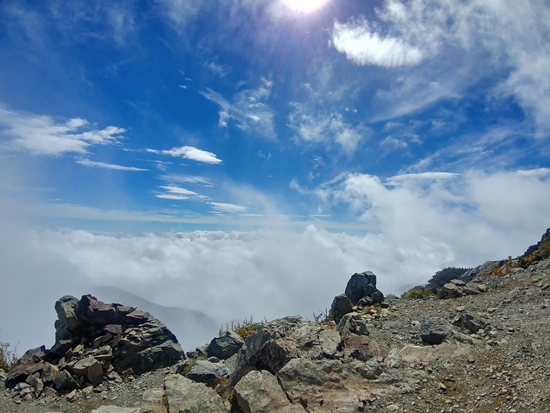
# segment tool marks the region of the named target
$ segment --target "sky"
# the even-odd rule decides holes
[[[97,284],[118,287],[156,303],[202,311],[219,321],[273,318],[296,314],[309,318],[327,309],[354,272],[373,271],[383,292],[398,294],[412,286],[424,283],[437,271],[448,266],[466,267],[521,254],[550,226],[550,4],[544,0],[489,1],[485,0],[243,0],[25,1],[0,1],[0,283],[0,339],[18,344],[20,350],[53,343],[54,301],[66,294],[80,296]]]

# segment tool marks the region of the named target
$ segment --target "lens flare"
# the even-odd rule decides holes
[[[290,8],[294,10],[306,13],[312,12],[320,8],[330,0],[283,0],[284,4],[285,4]]]

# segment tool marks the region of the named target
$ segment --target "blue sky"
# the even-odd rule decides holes
[[[4,284],[24,273],[31,285],[37,277],[24,257],[35,256],[37,268],[52,268],[43,278],[69,277],[79,292],[87,282],[123,286],[154,301],[212,312],[216,317],[279,316],[288,310],[306,315],[328,305],[354,271],[375,270],[387,292],[400,292],[405,286],[425,281],[437,270],[450,265],[474,265],[486,260],[518,255],[550,225],[550,7],[545,0],[506,2],[433,0],[348,1],[234,0],[52,1],[9,1],[0,3],[0,205],[5,236],[0,251],[5,259]],[[182,303],[181,287],[202,279],[207,272],[214,285],[235,284],[236,291],[205,292],[197,282],[192,299]],[[227,302],[241,291],[255,298],[241,308],[228,304],[212,308],[211,301]],[[314,298],[293,305],[308,283],[323,280]],[[281,296],[281,306],[267,309],[265,299],[275,293]],[[294,273],[291,283],[280,273]]]

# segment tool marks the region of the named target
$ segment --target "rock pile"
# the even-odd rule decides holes
[[[185,357],[176,338],[165,325],[148,313],[120,304],[105,304],[89,294],[79,299],[66,295],[54,304],[59,319],[55,322],[56,334],[56,342],[50,350],[46,350],[45,346],[27,351],[17,362],[6,378],[6,387],[14,390],[23,399],[37,398],[44,394],[64,393],[89,386],[100,387],[102,383],[119,382],[122,376],[137,374],[178,363]]]
[[[353,306],[367,307],[372,305],[381,304],[384,300],[384,294],[376,288],[376,275],[370,271],[366,271],[362,273],[356,273],[352,275],[346,286],[345,293],[335,297],[331,306],[330,314],[333,316],[335,322],[338,324],[344,315],[353,311]]]

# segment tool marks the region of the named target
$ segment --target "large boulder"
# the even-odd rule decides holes
[[[302,357],[312,359],[318,359],[324,357],[332,357],[336,350],[335,342],[340,342],[339,332],[335,331],[328,331],[318,324],[298,316],[288,316],[259,326],[246,341],[244,347],[239,351],[235,369],[231,376],[229,384],[233,386],[250,371],[256,369],[266,370],[275,374],[293,358]]]
[[[187,375],[188,378],[196,382],[200,382],[210,386],[217,380],[223,377],[228,377],[231,373],[229,369],[222,363],[213,363],[209,361],[205,360],[197,360]]]
[[[166,398],[167,410],[170,412],[195,413],[228,413],[221,398],[213,389],[208,387],[201,383],[196,383],[180,375],[169,375],[165,378],[164,385]]]
[[[288,400],[287,396],[280,386],[276,377],[272,374],[266,371],[255,371],[250,372],[235,386],[234,391],[237,403],[243,413],[254,413],[258,412],[267,413],[304,413],[306,410],[299,404],[293,404]]]
[[[430,317],[432,318],[427,318],[421,321],[420,328],[420,336],[423,341],[428,344],[441,344],[445,338],[449,335],[452,330],[452,325],[448,321],[443,318],[439,317]]]
[[[345,294],[350,300],[353,305],[359,305],[363,306],[382,303],[384,299],[384,295],[376,287],[376,275],[370,271],[364,271],[366,272],[353,274],[346,286]]]
[[[338,325],[343,316],[353,311],[352,307],[353,307],[351,300],[344,294],[340,294],[334,298],[332,303],[330,312],[333,316],[334,320]]]
[[[213,339],[209,344],[207,353],[208,357],[215,357],[219,359],[224,360],[228,359],[238,352],[243,345],[245,341],[239,335],[232,331],[227,331],[222,335]]]

